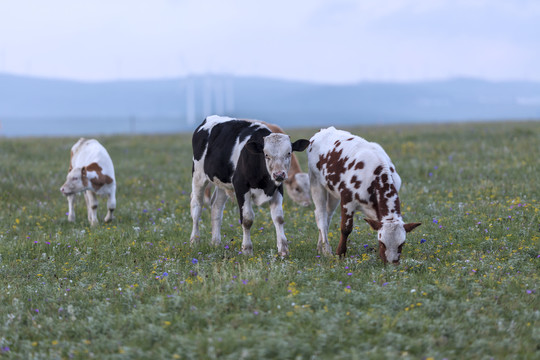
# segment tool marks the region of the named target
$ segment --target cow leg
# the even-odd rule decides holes
[[[75,194],[70,194],[72,195],[67,195],[68,205],[68,221],[73,222],[75,221],[75,212],[74,208],[75,198]]]
[[[311,179],[311,190],[314,206],[315,204],[315,214],[317,225],[319,232],[318,242],[317,247],[318,252],[327,255],[331,255],[332,251],[328,239],[328,225],[327,202],[328,197],[327,192],[322,185],[320,185],[315,179]]]
[[[282,194],[278,191],[276,191],[273,196],[270,202],[271,217],[275,226],[276,231],[277,243],[278,254],[282,256],[287,256],[289,252],[288,247],[288,243],[285,235],[284,228],[284,219],[282,205],[283,198]]]
[[[97,212],[98,202],[96,194],[92,191],[90,190],[86,190],[85,193],[85,198],[87,206],[88,218],[89,221],[91,226],[94,226],[98,224]]]
[[[211,211],[212,231],[212,244],[216,246],[221,243],[221,236],[220,231],[222,222],[223,212],[228,197],[225,191],[220,188],[216,188],[213,196],[212,197],[212,207]]]
[[[203,204],[204,189],[208,181],[205,176],[201,169],[198,172],[196,168],[193,174],[192,185],[191,202],[190,202],[192,221],[193,219],[193,225],[191,234],[190,239],[191,244],[197,243],[200,239],[199,222],[202,210]]]
[[[327,201],[326,205],[327,217],[327,223],[328,227],[330,226],[333,215],[340,201],[339,198],[335,198],[334,196],[329,193],[327,193]]]
[[[114,219],[113,212],[115,211],[116,205],[115,189],[112,189],[108,197],[107,205],[108,211],[106,216],[104,219],[105,222],[108,222]]]
[[[340,256],[345,256],[347,249],[347,241],[348,237],[352,231],[353,226],[353,222],[354,208],[351,208],[353,203],[345,203],[344,204],[342,200],[341,209],[341,236],[339,244],[337,249],[336,254]]]
[[[250,229],[253,223],[254,215],[252,208],[251,192],[249,191],[242,195],[237,194],[237,199],[241,214],[241,221],[243,230],[243,234],[242,251],[244,255],[253,255],[253,247],[250,234]]]

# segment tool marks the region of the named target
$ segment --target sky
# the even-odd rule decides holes
[[[222,73],[238,76],[256,76],[324,83],[343,84],[365,81],[412,81],[466,77],[472,77],[496,81],[507,80],[540,80],[540,0],[274,0],[270,1],[232,0],[0,0],[0,73],[6,73],[87,81],[166,78],[209,73]]]

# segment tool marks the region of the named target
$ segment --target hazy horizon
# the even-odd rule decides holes
[[[365,0],[307,0],[292,2],[277,0],[270,4],[240,0],[226,2],[185,0],[119,0],[112,2],[101,0],[52,0],[45,2],[34,0],[0,1],[0,73],[46,78],[90,82],[122,80],[151,80],[209,74],[228,74],[232,76],[257,77],[325,84],[353,84],[361,82],[407,82],[441,80],[457,78],[476,78],[491,81],[540,81],[540,36],[540,3],[532,0],[382,0],[375,3]]]

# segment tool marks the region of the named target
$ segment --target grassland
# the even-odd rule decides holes
[[[191,223],[189,208],[191,173],[190,135],[99,138],[115,161],[118,189],[116,221],[89,228],[82,196],[78,200],[76,223],[66,221],[67,202],[58,191],[67,171],[70,148],[77,138],[0,139],[0,359],[121,359],[125,358],[186,359],[540,359],[540,198],[540,122],[489,123],[356,128],[352,131],[384,146],[404,180],[400,194],[405,221],[419,221],[424,224],[409,235],[400,266],[384,266],[377,257],[375,233],[357,215],[346,259],[320,257],[316,251],[317,232],[312,208],[300,208],[287,199],[284,206],[291,255],[284,259],[276,257],[275,234],[267,207],[257,210],[253,233],[254,257],[240,256],[241,235],[236,204],[229,201],[224,216],[222,245],[214,249],[205,242],[196,248],[189,245]],[[335,215],[331,228],[331,239],[334,249],[339,238],[339,218]],[[209,241],[209,210],[203,211],[202,236]],[[292,131],[293,138],[312,136],[313,130]],[[105,217],[105,199],[100,199],[99,218]],[[306,156],[299,156],[305,167]]]

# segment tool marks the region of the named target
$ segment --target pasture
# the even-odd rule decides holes
[[[201,230],[202,244],[190,247],[191,135],[98,137],[113,158],[118,182],[116,220],[104,225],[106,198],[99,198],[99,226],[89,227],[83,195],[78,197],[76,223],[67,222],[67,201],[59,191],[68,169],[69,150],[78,138],[0,139],[0,359],[120,359],[124,358],[189,359],[539,359],[540,355],[540,161],[540,122],[502,122],[498,123],[364,127],[348,130],[382,145],[395,164],[403,182],[400,196],[404,221],[424,223],[407,236],[400,266],[384,265],[378,257],[376,233],[357,215],[346,258],[318,256],[316,249],[318,235],[312,208],[300,208],[285,196],[284,209],[290,257],[276,257],[275,231],[267,207],[257,208],[252,232],[254,256],[239,255],[242,235],[236,202],[228,201],[224,215],[221,247],[210,247],[210,211],[204,209]],[[329,236],[334,251],[340,236],[338,210],[333,219]],[[293,139],[312,136],[315,130],[290,131]],[[298,155],[306,171],[306,154]]]

